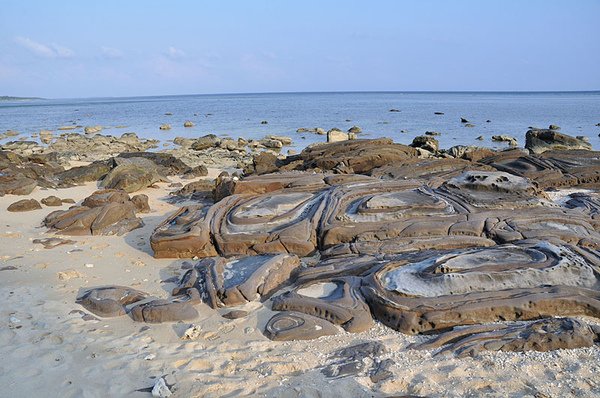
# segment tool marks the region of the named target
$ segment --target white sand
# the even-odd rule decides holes
[[[78,243],[49,249],[31,243],[33,239],[52,236],[39,224],[55,207],[23,213],[8,213],[5,209],[11,203],[24,197],[10,196],[0,197],[0,268],[11,266],[17,269],[0,271],[0,396],[7,397],[149,397],[150,393],[133,391],[153,386],[155,378],[165,376],[168,384],[175,384],[175,397],[227,397],[250,396],[286,397],[371,397],[410,394],[432,396],[532,396],[600,396],[600,347],[543,353],[486,353],[475,359],[433,358],[430,351],[409,351],[404,348],[411,342],[427,340],[426,336],[406,336],[379,325],[366,333],[337,335],[306,342],[271,342],[260,333],[272,312],[261,304],[253,303],[241,308],[251,312],[247,318],[229,321],[205,305],[197,306],[201,316],[193,323],[201,328],[200,337],[192,342],[179,339],[190,323],[148,325],[134,322],[127,317],[85,322],[75,299],[80,288],[112,284],[132,286],[164,298],[175,284],[160,281],[182,274],[179,267],[185,260],[153,259],[148,241],[151,231],[175,206],[165,202],[169,184],[160,184],[160,189],[147,189],[141,192],[149,195],[152,212],[141,216],[147,225],[122,237],[69,237]],[[383,341],[389,352],[383,357],[395,359],[394,377],[374,385],[367,376],[328,380],[318,369],[328,363],[329,354],[337,349],[372,339]],[[96,189],[93,183],[84,186],[60,190],[35,190],[30,197],[40,199],[49,195],[81,200]]]

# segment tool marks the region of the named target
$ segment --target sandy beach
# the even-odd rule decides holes
[[[145,226],[122,236],[101,236],[65,237],[75,242],[47,249],[32,240],[56,236],[41,225],[43,218],[56,208],[49,207],[24,213],[7,213],[6,208],[19,197],[8,195],[0,198],[0,212],[3,226],[0,294],[3,300],[0,356],[4,396],[28,396],[44,391],[45,396],[80,397],[113,396],[148,396],[158,377],[164,377],[176,397],[224,397],[246,396],[321,397],[350,396],[362,397],[415,396],[529,396],[533,397],[594,396],[600,393],[600,347],[528,353],[485,352],[474,358],[456,358],[451,355],[433,356],[434,351],[407,350],[409,344],[428,340],[426,336],[407,336],[378,323],[368,331],[360,333],[344,332],[310,341],[273,342],[261,333],[272,314],[268,303],[252,302],[238,308],[249,312],[246,318],[229,320],[221,316],[228,309],[214,310],[204,304],[196,306],[200,316],[195,321],[158,324],[135,323],[128,316],[101,320],[74,302],[79,293],[90,287],[109,285],[130,286],[160,298],[167,297],[183,273],[182,266],[194,260],[154,259],[148,238],[158,223],[184,203],[169,204],[169,192],[176,190],[164,182],[138,192],[148,195],[151,212],[142,216]],[[332,363],[331,354],[340,349],[367,341],[382,342],[387,352],[376,360],[392,359],[391,377],[375,383],[365,372],[349,377],[327,377],[320,371]],[[39,200],[49,195],[81,201],[97,189],[96,182],[64,189],[36,189],[29,197]],[[192,340],[184,340],[185,330],[194,325],[200,327]],[[220,170],[210,169],[206,179],[214,178]],[[584,321],[599,325],[599,320],[587,317]],[[172,182],[182,181],[172,176]],[[374,359],[364,358],[366,364]]]

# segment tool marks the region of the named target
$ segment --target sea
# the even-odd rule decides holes
[[[312,133],[297,133],[298,128],[348,129],[358,125],[362,130],[359,138],[390,137],[397,143],[410,144],[415,137],[430,131],[439,132],[440,149],[460,144],[501,148],[507,145],[491,141],[492,135],[509,135],[516,138],[520,146],[524,145],[526,131],[531,127],[546,128],[551,124],[561,126],[561,132],[574,136],[587,136],[595,150],[600,150],[600,91],[583,92],[348,92],[302,93],[216,94],[139,97],[13,100],[0,101],[0,134],[6,130],[17,130],[27,139],[34,133],[44,130],[58,131],[61,126],[103,126],[102,134],[119,136],[125,132],[134,132],[143,138],[161,139],[161,148],[173,145],[170,141],[177,137],[195,138],[208,134],[231,138],[260,139],[270,135],[285,135],[293,138],[293,149],[299,150],[312,143],[326,141],[326,137]],[[191,128],[183,127],[184,121],[191,121],[196,125]],[[171,124],[171,130],[159,130],[161,124]],[[462,118],[467,119],[472,127],[460,122]],[[16,139],[10,137],[3,139],[0,143]],[[74,132],[84,132],[80,127]]]

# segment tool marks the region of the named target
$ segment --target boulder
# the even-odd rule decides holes
[[[410,146],[416,148],[421,148],[431,152],[437,152],[439,148],[439,144],[438,140],[430,136],[416,136],[413,140]]]
[[[214,134],[210,134],[199,138],[191,144],[191,149],[198,151],[204,150],[209,148],[216,147],[220,143],[220,139],[215,135]]]
[[[327,132],[327,142],[330,143],[345,141],[349,139],[349,134],[336,129],[332,129]]]
[[[61,199],[55,196],[50,196],[43,198],[41,201],[41,203],[47,206],[62,206],[63,203]]]
[[[322,170],[332,170],[342,164],[350,168],[356,173],[360,174],[369,172],[375,168],[401,161],[411,157],[416,157],[416,149],[400,144],[394,144],[391,139],[381,138],[383,139],[365,140],[353,140],[317,145],[308,147],[301,152],[300,157],[303,162],[302,169],[311,169],[318,168]]]
[[[140,210],[136,207],[138,200],[132,202],[124,191],[112,190],[101,190],[95,192],[83,201],[81,206],[74,206],[67,210],[60,210],[50,213],[44,220],[45,226],[64,235],[121,235],[144,225],[142,220],[136,217],[135,213]]]
[[[163,182],[168,180],[164,176],[160,174],[159,170],[154,163],[144,158],[128,158],[128,162],[124,162],[111,170],[101,182],[100,186],[107,189],[120,189],[130,193],[137,191],[150,186],[157,182]]]
[[[82,184],[86,182],[98,181],[108,174],[111,168],[108,162],[104,161],[97,161],[89,164],[89,165],[74,167],[55,175],[54,178],[56,180],[59,187],[66,187],[74,185]]]
[[[9,171],[5,172],[4,169],[0,174],[0,197],[8,194],[15,195],[29,195],[35,188],[38,184],[35,179],[29,178],[20,173],[16,173]]]
[[[526,139],[525,148],[534,154],[539,154],[551,150],[592,150],[592,145],[584,140],[560,133],[554,130],[547,129],[549,130],[539,129],[541,130],[528,130],[526,134]]]
[[[165,299],[158,299],[138,304],[132,307],[129,314],[133,320],[138,322],[155,323],[187,321],[196,319],[199,314],[193,305],[201,303],[200,296],[197,290],[191,289],[184,295],[173,298]]]
[[[23,199],[13,203],[8,206],[7,211],[12,212],[23,212],[35,210],[42,209],[41,205],[37,200],[33,199]]]
[[[138,302],[147,298],[149,294],[132,288],[121,286],[110,286],[93,288],[84,291],[75,301],[86,309],[96,315],[102,317],[113,317],[125,315],[127,311],[126,306]]]
[[[102,126],[86,126],[84,129],[85,134],[95,134],[100,132],[101,130],[102,132]]]

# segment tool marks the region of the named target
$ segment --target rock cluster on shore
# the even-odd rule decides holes
[[[457,146],[444,150],[432,133],[415,138],[409,147],[385,138],[370,140],[354,139],[362,130],[356,126],[345,132],[333,128],[327,134],[329,143],[311,145],[296,155],[281,155],[281,148],[292,143],[289,137],[272,135],[260,140],[229,139],[208,135],[195,139],[175,138],[176,147],[163,152],[145,152],[157,143],[129,134],[116,138],[97,134],[88,136],[69,134],[50,139],[47,147],[23,141],[9,144],[0,153],[0,195],[28,195],[36,186],[54,189],[96,180],[100,188],[78,205],[50,213],[42,223],[60,235],[121,235],[144,225],[137,213],[149,212],[147,195],[129,195],[175,176],[189,180],[208,175],[207,166],[242,169],[243,173],[222,173],[215,181],[192,180],[169,197],[189,201],[159,224],[149,238],[155,258],[194,258],[198,262],[187,265],[177,286],[167,298],[157,298],[125,286],[92,287],[80,293],[78,303],[98,317],[129,316],[136,321],[153,323],[194,320],[199,316],[196,306],[202,302],[214,309],[230,308],[227,318],[248,316],[244,304],[269,301],[269,308],[277,312],[265,325],[264,334],[272,340],[304,340],[345,332],[358,333],[371,329],[375,321],[406,334],[442,333],[414,347],[465,356],[488,350],[514,351],[585,347],[597,343],[600,330],[572,317],[582,315],[600,318],[600,156],[585,140],[560,133],[555,129],[528,131],[525,149],[514,148],[498,152],[479,147]],[[8,211],[24,211],[42,208],[37,200],[25,199],[12,204]],[[586,189],[554,202],[547,190]],[[383,377],[387,365],[361,371],[372,377]],[[62,206],[65,202],[54,195],[40,201],[46,206]],[[65,169],[66,160],[90,160],[86,165]],[[363,348],[377,357],[377,344]],[[512,142],[509,136],[497,136],[499,140]]]
[[[271,308],[279,312],[266,324],[265,335],[274,340],[307,339],[339,333],[338,326],[351,333],[370,329],[373,319],[406,334],[452,331],[420,346],[432,349],[452,344],[443,350],[469,356],[482,350],[548,350],[589,346],[597,342],[599,330],[571,318],[530,322],[538,319],[584,315],[600,318],[599,194],[575,194],[559,204],[551,201],[543,189],[583,187],[597,190],[600,183],[599,153],[582,149],[585,145],[553,130],[552,134],[533,130],[528,133],[528,151],[516,149],[497,153],[484,148],[456,147],[442,152],[431,135],[422,136],[409,147],[386,140],[351,140],[308,147],[298,155],[282,158],[261,153],[245,170],[245,178],[221,176],[214,187],[214,206],[192,205],[183,207],[158,226],[150,238],[155,257],[203,258],[184,275],[170,298],[142,304],[106,302],[111,306],[119,305],[136,320],[155,322],[193,319],[195,304],[202,301],[214,308],[238,306],[248,302],[271,300]],[[215,137],[205,137],[191,145],[205,149],[222,145]],[[111,311],[81,302],[97,316]],[[564,337],[557,341],[537,331],[541,328]],[[503,321],[495,326],[460,327]],[[86,295],[99,295],[92,288]]]

